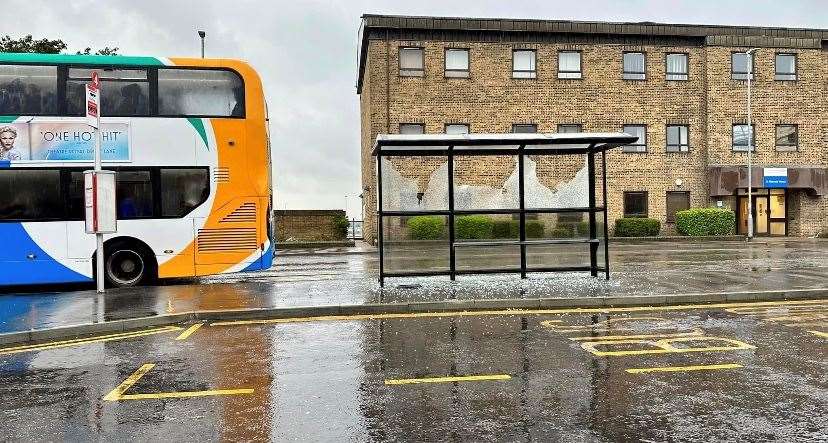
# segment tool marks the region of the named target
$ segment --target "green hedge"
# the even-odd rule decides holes
[[[480,215],[468,215],[455,218],[455,239],[489,239],[493,238],[494,223],[491,218]]]
[[[735,214],[731,209],[708,208],[696,208],[676,212],[676,226],[677,230],[681,235],[696,236],[706,236],[729,235],[733,234],[735,227]]]
[[[515,239],[519,238],[519,222],[515,220],[495,220],[493,223],[493,238],[500,239]]]
[[[409,237],[414,240],[436,240],[444,238],[445,228],[445,218],[438,216],[415,216],[408,220]]]
[[[526,233],[526,238],[531,239],[538,239],[544,237],[545,225],[543,222],[535,220],[527,220],[525,225]]]
[[[661,226],[660,221],[649,218],[620,218],[615,220],[615,236],[622,237],[644,237],[655,236],[659,234]]]
[[[342,215],[338,215],[334,217],[333,223],[335,231],[338,239],[345,239],[347,236],[348,230],[350,223],[346,216]]]

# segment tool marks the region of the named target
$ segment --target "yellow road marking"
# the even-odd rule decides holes
[[[112,341],[163,333],[179,331],[183,328],[175,326],[167,326],[163,327],[137,331],[97,336],[82,338],[19,346],[0,349],[0,355],[12,354],[26,352],[47,350],[87,344]]]
[[[676,311],[741,307],[754,306],[782,306],[787,304],[818,303],[824,303],[823,299],[812,301],[786,301],[742,303],[727,303],[663,306],[584,308],[552,309],[514,309],[470,311],[449,311],[414,313],[370,314],[317,316],[303,317],[238,320],[211,322],[210,326],[233,326],[328,321],[346,321],[369,320],[447,317],[500,316],[557,314],[578,314],[624,312]]]
[[[203,326],[203,323],[198,323],[192,325],[178,336],[175,340],[185,340],[191,336],[194,333],[201,327]]]
[[[497,374],[493,375],[460,376],[448,377],[417,378],[409,379],[388,379],[383,382],[387,385],[401,385],[408,384],[431,383],[463,382],[474,381],[482,381],[505,380],[511,379],[511,376],[506,374]]]
[[[828,338],[828,333],[819,331],[811,330],[808,331],[808,332],[815,335],[825,338]]]
[[[585,342],[581,342],[581,347],[585,350],[597,356],[623,356],[677,353],[702,352],[714,352],[757,349],[755,346],[736,340],[727,338],[703,336],[701,337],[689,337],[671,338],[654,341],[624,340],[612,340]],[[611,345],[615,346],[621,344],[626,344],[651,345],[655,348],[631,350],[611,351],[600,351],[595,347],[598,345]],[[732,346],[710,346],[681,348],[673,346],[672,343],[693,342],[721,342],[730,344]]]
[[[628,335],[617,335],[595,336],[589,336],[569,337],[570,340],[576,341],[599,340],[616,340],[633,339],[656,338],[666,338],[689,337],[699,337],[704,335],[704,331],[698,329],[691,332],[666,334],[650,334]]]
[[[245,388],[239,389],[227,389],[196,391],[172,392],[137,394],[126,394],[126,391],[130,388],[152,369],[156,366],[154,363],[148,363],[143,365],[126,379],[118,386],[107,394],[104,398],[105,401],[117,401],[134,400],[199,397],[208,396],[229,395],[252,394],[254,389]]]
[[[127,390],[131,387],[153,368],[156,366],[152,363],[148,363],[143,365],[126,379],[118,386],[107,394],[104,398],[105,401],[118,401]]]
[[[655,372],[677,372],[694,371],[709,370],[732,369],[741,368],[744,366],[737,364],[717,364],[713,365],[680,366],[666,367],[635,368],[633,368],[624,370],[632,374],[637,374]]]

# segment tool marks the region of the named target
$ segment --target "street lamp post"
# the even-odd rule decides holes
[[[201,58],[205,58],[205,40],[206,32],[202,30],[199,30],[198,33],[199,36],[201,41]]]
[[[760,48],[754,48],[746,51],[748,67],[747,84],[747,115],[748,137],[747,145],[748,189],[748,206],[747,210],[748,214],[748,240],[754,239],[754,224],[752,194],[752,160],[753,138],[751,98],[751,86],[753,74],[753,53]]]

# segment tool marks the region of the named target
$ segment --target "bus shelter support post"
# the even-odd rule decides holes
[[[519,196],[519,207],[520,211],[519,216],[519,228],[520,250],[520,271],[521,279],[525,279],[527,275],[526,238],[526,231],[525,192],[525,158],[524,151],[525,145],[521,145],[518,150]]]
[[[595,187],[596,183],[595,176],[595,170],[594,145],[591,145],[587,154],[588,180],[589,231],[591,240],[597,240],[596,211],[596,202]],[[597,277],[597,256],[598,244],[594,242],[589,242],[590,254],[590,273],[592,277]]]
[[[455,209],[454,192],[454,159],[453,146],[449,146],[448,149],[447,166],[448,196],[448,208],[449,212],[448,217],[449,239],[449,262],[450,280],[454,281],[456,278],[456,262],[455,239],[455,217],[454,213]]]
[[[607,172],[606,151],[602,151],[602,180],[603,202],[603,216],[604,226],[603,230],[604,238],[604,261],[606,280],[610,279],[609,239],[608,232],[608,221]]]
[[[383,239],[384,235],[382,210],[383,206],[382,161],[383,158],[381,154],[377,156],[377,208],[377,241],[379,256],[379,281],[380,287],[384,287],[384,250]]]

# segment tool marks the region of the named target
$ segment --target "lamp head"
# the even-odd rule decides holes
[[[197,31],[200,38],[205,38],[206,34],[206,32],[202,30],[198,30],[200,31]]]

